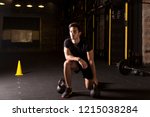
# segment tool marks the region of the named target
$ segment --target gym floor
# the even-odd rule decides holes
[[[57,55],[56,53],[44,52],[46,53],[38,52],[1,52],[0,56],[0,99],[3,100],[62,100],[61,95],[57,93],[56,89],[58,80],[63,77],[63,71],[62,73],[64,59],[63,55]],[[81,73],[77,74],[74,73],[72,77],[73,96],[65,100],[119,100],[129,100],[127,99],[136,100],[141,100],[150,99],[150,77],[148,76],[146,77],[130,75],[126,76],[121,75],[115,65],[109,66],[102,60],[96,59],[97,76],[102,85],[101,98],[93,98],[89,96],[89,91],[84,88],[84,81],[82,77]],[[18,60],[22,61],[21,62],[21,67],[23,72],[23,76],[19,77],[15,76]],[[146,67],[143,69],[150,70],[150,68]]]

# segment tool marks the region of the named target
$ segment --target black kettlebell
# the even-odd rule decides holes
[[[61,94],[64,93],[64,92],[66,88],[65,82],[63,78],[61,78],[58,82],[57,88],[57,92]]]
[[[99,98],[100,96],[100,91],[98,87],[97,88],[96,84],[93,84],[93,88],[90,92],[90,96],[94,98]]]

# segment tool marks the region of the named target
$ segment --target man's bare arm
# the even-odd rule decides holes
[[[93,78],[96,84],[98,83],[96,73],[96,69],[94,59],[94,53],[92,49],[91,51],[87,52],[87,56],[90,66],[92,70],[93,76]]]
[[[85,62],[82,58],[73,56],[68,48],[64,47],[64,52],[66,60],[75,61],[79,62],[79,63],[83,69],[86,69],[88,65],[87,66],[86,60]]]
[[[64,53],[66,60],[75,61],[79,61],[81,59],[78,57],[73,56],[68,48],[64,47]]]

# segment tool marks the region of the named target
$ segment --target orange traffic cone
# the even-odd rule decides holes
[[[19,59],[18,62],[16,73],[15,76],[22,76],[23,75],[21,65],[21,63]]]

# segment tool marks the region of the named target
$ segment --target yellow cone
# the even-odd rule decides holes
[[[18,62],[16,73],[15,76],[22,76],[23,75],[21,65],[21,63],[19,59]]]

